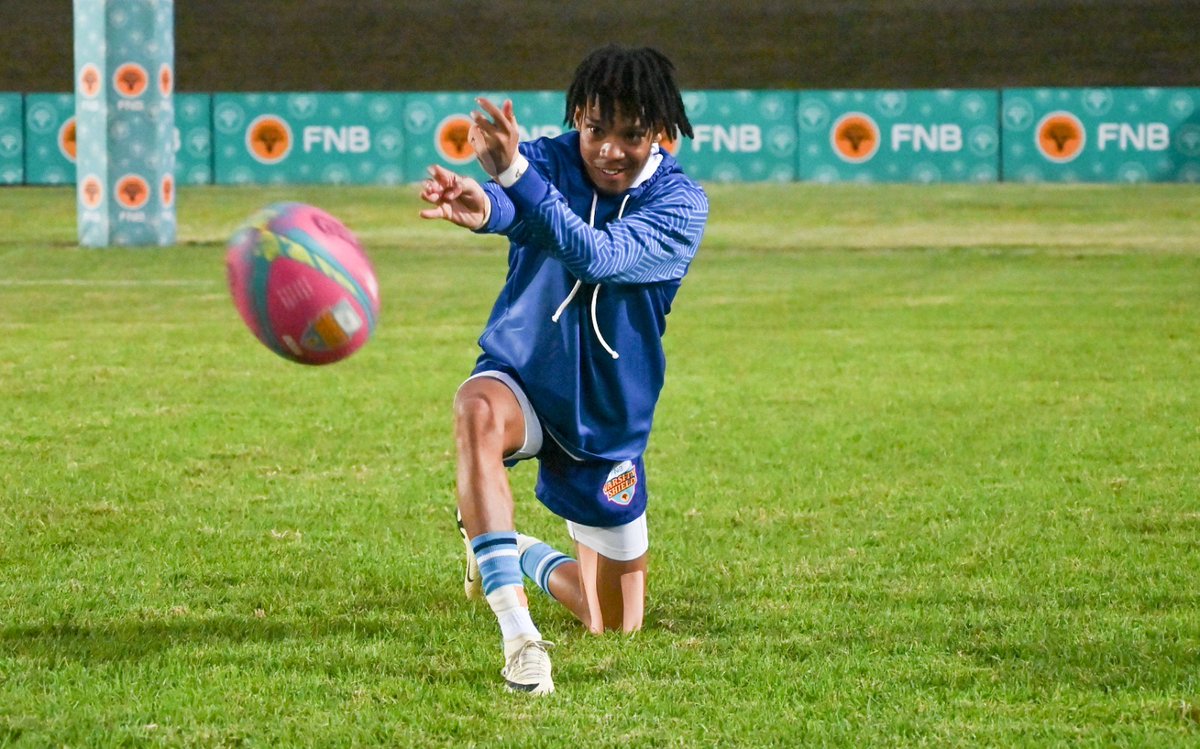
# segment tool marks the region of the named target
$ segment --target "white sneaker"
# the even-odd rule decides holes
[[[551,666],[548,650],[553,644],[544,640],[524,639],[513,649],[506,643],[506,654],[511,650],[512,654],[507,656],[507,663],[501,673],[505,679],[508,690],[540,695],[553,693],[554,689],[551,672]]]
[[[461,517],[461,512],[456,511],[457,526],[465,546],[466,554],[466,566],[464,574],[464,590],[465,596],[468,600],[485,599],[478,563]]]

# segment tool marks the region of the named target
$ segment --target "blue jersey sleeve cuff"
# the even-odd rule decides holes
[[[515,221],[516,211],[513,202],[505,193],[504,189],[494,182],[489,182],[483,185],[484,191],[491,203],[491,211],[487,222],[474,232],[482,234],[503,234]]]
[[[533,211],[544,199],[549,191],[549,184],[536,168],[529,168],[511,187],[502,188],[518,212]]]

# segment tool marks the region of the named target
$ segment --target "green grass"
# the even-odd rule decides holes
[[[1200,191],[1188,186],[1096,187],[710,186],[714,214],[703,250],[678,297],[666,340],[671,363],[650,452],[652,559],[647,629],[636,636],[589,637],[545,596],[532,596],[533,616],[553,641],[558,694],[536,702],[501,691],[498,633],[489,611],[460,598],[460,544],[453,528],[452,392],[474,362],[474,342],[504,273],[503,243],[416,219],[411,189],[210,188],[181,191],[179,248],[78,250],[69,189],[5,189],[0,197],[0,500],[0,746],[945,746],[1195,746],[1200,740],[1200,260],[1195,237]],[[279,197],[316,202],[343,218],[365,239],[380,277],[385,315],[372,343],[334,367],[305,368],[279,360],[250,337],[227,298],[222,242],[251,210]],[[521,526],[565,546],[563,527],[531,498],[532,466],[513,472]]]

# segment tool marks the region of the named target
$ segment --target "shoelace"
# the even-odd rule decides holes
[[[600,330],[597,318],[597,304],[600,284],[595,284],[590,307],[592,327],[598,341],[608,354],[614,359],[619,359],[619,354],[607,343]],[[558,322],[562,314],[576,296],[582,284],[582,280],[577,280],[570,292],[552,316],[552,322]],[[598,199],[598,194],[594,190],[588,225],[594,228],[595,220],[595,215]],[[617,220],[621,219],[630,196],[627,193],[622,202],[617,215]]]
[[[525,675],[532,670],[536,676],[541,676],[545,670],[544,666],[548,661],[548,649],[553,647],[553,643],[541,640],[530,640],[524,644],[518,652],[514,660],[514,673],[507,673],[506,677],[514,680]]]

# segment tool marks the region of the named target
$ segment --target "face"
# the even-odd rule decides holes
[[[610,195],[618,195],[629,189],[643,170],[651,154],[653,144],[661,140],[662,132],[654,133],[635,118],[629,118],[618,108],[612,120],[606,122],[601,117],[598,105],[593,104],[585,111],[577,111],[576,123],[581,135],[580,150],[587,174],[599,192]]]

